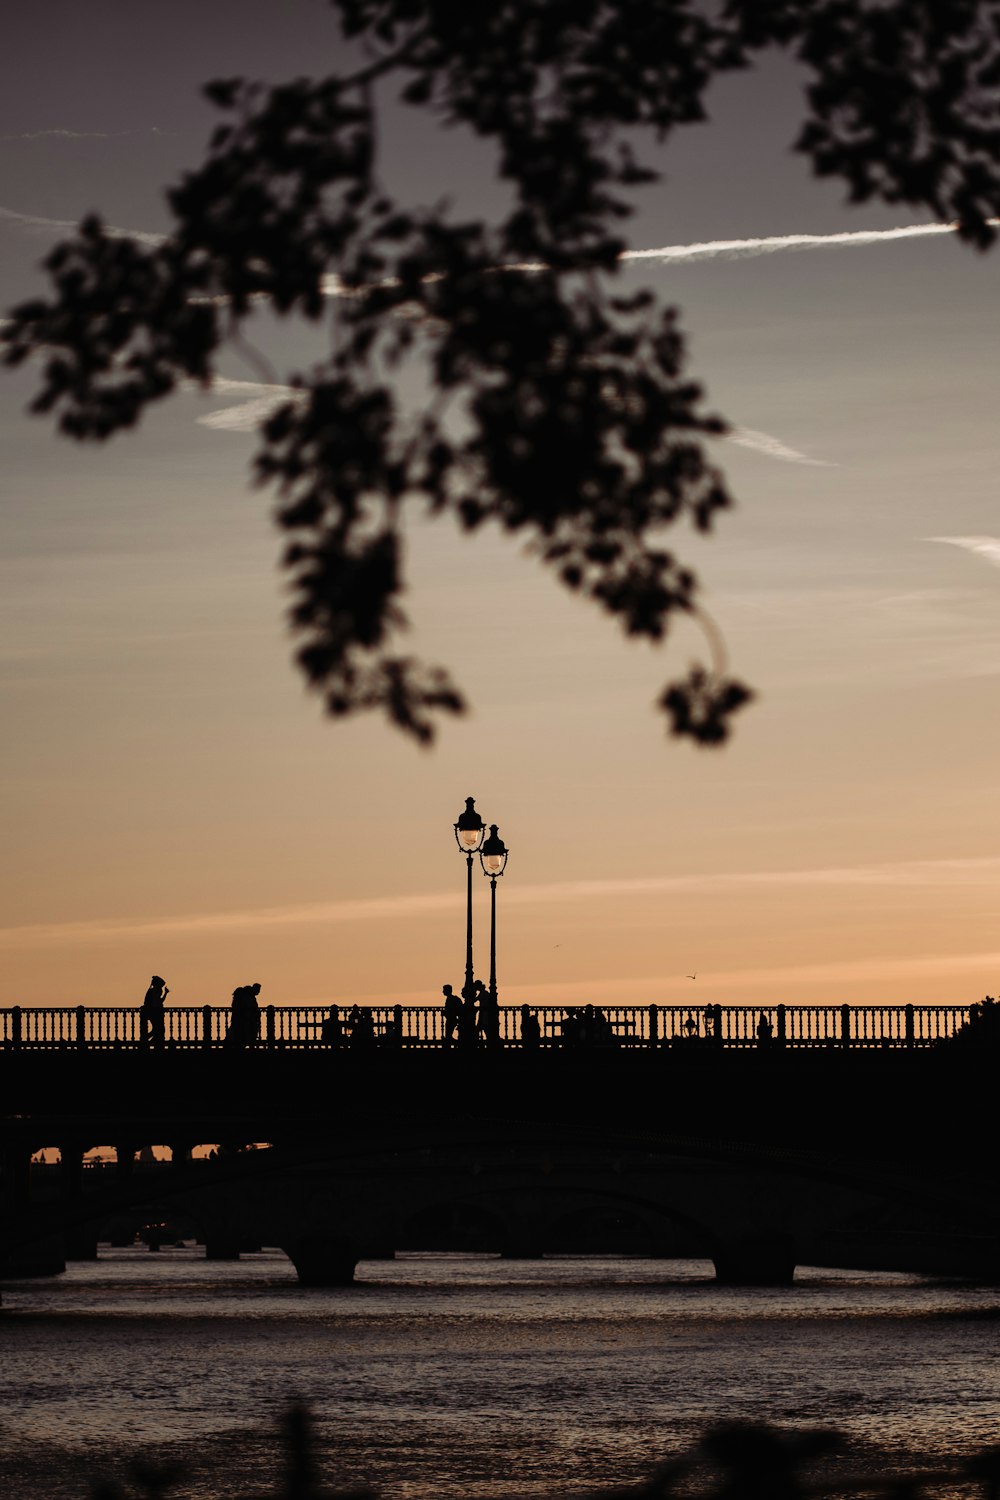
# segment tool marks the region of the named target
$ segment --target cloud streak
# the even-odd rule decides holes
[[[992,565],[1000,568],[1000,538],[980,535],[971,535],[967,536],[933,536],[923,539],[929,542],[955,546],[970,551]]]
[[[642,263],[664,266],[710,260],[744,259],[779,253],[837,248],[860,248],[956,233],[955,224],[919,224],[884,230],[864,230],[823,234],[796,233],[772,236],[694,242],[625,251],[621,257],[622,264]],[[196,421],[212,430],[242,433],[252,431],[278,402],[294,394],[289,387],[257,387],[258,395],[240,405],[201,416]],[[730,442],[779,461],[819,467],[831,467],[830,462],[806,454],[770,434],[739,426],[726,436]],[[75,223],[24,214],[0,207],[0,221],[39,231],[73,230]],[[106,232],[115,237],[131,236],[143,243],[157,246],[166,236],[108,226]],[[337,276],[328,276],[324,283],[324,294],[331,297],[346,295]],[[529,272],[544,269],[543,265],[526,265],[501,268],[510,271]]]
[[[943,224],[918,224],[886,230],[866,230],[820,234],[795,233],[773,236],[696,242],[626,251],[620,256],[623,262],[651,262],[665,265],[708,260],[728,260],[752,258],[776,253],[837,248],[860,248],[915,239],[955,234],[958,228],[955,223]],[[987,222],[996,228],[1000,219],[991,219]]]
[[[791,233],[770,236],[724,239],[641,248],[623,252],[619,260],[624,264],[645,263],[664,266],[710,260],[731,260],[752,258],[780,253],[841,248],[863,248],[917,239],[953,235],[958,231],[955,223],[923,223],[889,229],[847,231],[821,234]],[[16,222],[27,228],[54,230],[76,229],[76,223],[20,213],[0,207],[0,219]],[[159,244],[166,236],[108,226],[107,232],[117,237],[130,236],[144,243]],[[346,295],[336,276],[326,278],[324,289],[327,296]],[[543,264],[526,263],[497,268],[509,272],[546,270]],[[992,227],[1000,227],[1000,217],[987,220]]]
[[[834,467],[829,461],[809,456],[794,448],[775,437],[762,431],[740,427],[735,427],[725,435],[726,441],[781,461],[813,466]]]
[[[166,132],[155,126],[140,130],[132,130],[112,132],[90,131],[81,131],[65,128],[51,128],[43,130],[0,135],[0,141],[8,142],[21,141],[33,141],[47,139],[74,140],[102,140],[119,139],[150,134],[157,136],[168,136],[176,133]]]
[[[994,885],[1000,877],[1000,856],[964,859],[901,862],[864,866],[846,866],[621,879],[555,882],[547,885],[519,886],[505,892],[505,904],[537,906],[706,893],[747,893],[754,890],[818,888],[948,889]],[[261,929],[284,930],[321,925],[413,920],[456,910],[464,904],[459,892],[438,892],[328,901],[286,906],[186,914],[159,919],[124,918],[36,924],[0,928],[0,951],[107,943],[207,937]]]
[[[252,432],[279,405],[288,400],[299,401],[306,399],[304,393],[286,385],[270,385],[219,379],[208,391],[209,395],[243,394],[252,391],[258,394],[240,404],[200,415],[195,419],[198,424],[213,430],[246,433]],[[775,460],[812,466],[833,467],[828,461],[809,456],[767,433],[737,426],[724,436],[725,440]],[[202,388],[190,387],[194,391]]]
[[[0,223],[6,223],[30,231],[51,233],[78,230],[78,222],[59,220],[37,215],[25,214],[0,206]],[[130,238],[147,245],[154,246],[164,243],[167,235],[129,229],[105,224],[104,229],[108,236],[114,238]]]

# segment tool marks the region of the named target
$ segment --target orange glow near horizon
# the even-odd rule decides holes
[[[138,1005],[153,972],[167,979],[170,1005],[227,1005],[234,986],[260,981],[262,1004],[430,1003],[464,980],[466,868],[453,829],[467,796],[511,852],[496,891],[500,1003],[587,1004],[970,1003],[1000,986],[996,917],[1000,870],[1000,542],[996,517],[999,250],[976,256],[947,234],[871,246],[622,269],[623,296],[650,284],[682,310],[694,378],[735,432],[710,448],[739,504],[710,537],[670,531],[663,542],[697,572],[735,674],[757,692],[725,749],[705,751],[669,739],[654,702],[708,648],[692,620],[681,620],[661,648],[624,640],[612,619],[563,589],[515,539],[404,511],[407,653],[447,667],[473,707],[424,752],[378,721],[327,721],[294,669],[269,498],[248,480],[256,440],[242,382],[261,380],[238,348],[226,351],[213,392],[180,391],[114,443],[75,446],[26,413],[38,370],[3,371],[4,549],[0,561],[3,847],[0,869],[0,1006]],[[200,85],[238,70],[275,81],[313,71],[321,14],[269,27],[218,27],[148,71],[142,7],[110,7],[79,22],[79,64],[55,77],[49,28],[25,10],[0,173],[0,311],[42,292],[36,264],[58,238],[44,226],[101,208],[109,222],[156,235],[168,226],[159,188],[191,167],[216,120]],[[797,66],[775,58],[712,91],[712,123],[678,135],[660,160],[663,186],[638,194],[632,247],[894,227],[910,217],[871,203],[852,210],[787,147],[802,122]],[[490,215],[502,201],[491,167],[413,111],[389,110],[380,133],[387,166],[417,202],[452,196],[457,214]],[[316,331],[260,312],[249,333],[282,382],[329,352]],[[489,882],[474,859],[475,973],[489,973]],[[74,110],[110,120],[80,141],[38,126]],[[142,110],[163,110],[154,134],[126,82],[143,77]],[[236,420],[204,424],[237,403]]]

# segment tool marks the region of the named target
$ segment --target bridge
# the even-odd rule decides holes
[[[162,1047],[143,1040],[138,1010],[70,1008],[0,1012],[0,1262],[7,1272],[59,1270],[68,1255],[93,1253],[97,1240],[142,1224],[184,1221],[220,1259],[262,1243],[284,1248],[305,1284],[347,1283],[360,1260],[408,1249],[483,1249],[513,1256],[580,1250],[711,1257],[719,1279],[734,1283],[789,1282],[796,1264],[895,1269],[996,1278],[1000,1275],[1000,1208],[993,1104],[1000,1039],[994,1007],[792,1007],[754,1008],[606,1007],[594,1042],[581,1037],[578,1013],[537,1006],[538,1044],[524,1046],[524,1009],[505,1007],[497,1045],[446,1046],[441,1010],[377,1006],[359,1044],[321,1041],[328,1008],[268,1008],[252,1046],[226,1045],[228,1010],[169,1008]],[[58,1165],[31,1164],[42,1150],[58,1152]]]

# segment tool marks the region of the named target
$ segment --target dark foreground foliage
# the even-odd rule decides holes
[[[290,397],[262,423],[254,473],[276,496],[300,667],[335,716],[373,708],[422,743],[432,738],[437,717],[465,706],[446,670],[402,653],[405,517],[417,510],[474,532],[488,525],[519,537],[565,587],[598,604],[630,635],[658,642],[677,615],[705,623],[711,661],[666,687],[658,701],[672,733],[719,745],[750,691],[729,676],[716,634],[700,610],[697,578],[662,542],[665,529],[681,521],[707,532],[732,499],[701,441],[726,431],[688,372],[679,315],[648,291],[626,294],[617,280],[634,190],[658,180],[635,143],[703,119],[710,83],[776,45],[798,57],[807,83],[803,126],[796,145],[819,174],[839,174],[853,198],[913,204],[985,248],[1000,213],[1000,0],[611,0],[332,0],[332,9],[359,62],[341,73],[269,87],[232,77],[207,88],[223,117],[204,162],[168,192],[176,228],[158,245],[121,235],[90,216],[45,262],[54,292],[16,308],[4,336],[10,365],[41,355],[44,371],[33,411],[54,414],[62,432],[79,440],[106,440],[187,380],[209,385],[223,349],[238,349]],[[381,178],[379,122],[389,98],[489,144],[506,203],[495,223],[458,218],[449,205],[399,201]],[[329,323],[329,353],[307,369],[276,373],[248,347],[245,326],[262,303],[279,316]],[[415,376],[429,395],[417,406],[403,394]]]
[[[822,1430],[786,1432],[763,1426],[728,1424],[709,1429],[696,1448],[658,1469],[644,1484],[610,1489],[592,1496],[590,1500],[835,1500],[839,1497],[864,1496],[887,1500],[916,1500],[960,1492],[971,1500],[1000,1500],[1000,1447],[987,1448],[969,1458],[928,1469],[874,1474],[862,1472],[831,1472],[825,1463],[844,1449],[838,1433]],[[293,1407],[286,1417],[284,1434],[286,1459],[284,1473],[243,1500],[376,1500],[369,1490],[332,1490],[322,1484],[313,1451],[308,1414],[303,1407]],[[104,1483],[92,1489],[91,1500],[184,1500],[183,1473],[177,1469],[137,1464],[130,1469],[128,1484]]]

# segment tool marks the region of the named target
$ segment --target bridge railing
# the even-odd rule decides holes
[[[973,1006],[745,1006],[607,1005],[598,1007],[510,1006],[500,1007],[500,1041],[506,1046],[520,1046],[526,1014],[538,1022],[539,1046],[544,1050],[589,1047],[704,1049],[736,1050],[769,1047],[792,1049],[923,1049],[938,1046],[962,1033],[993,1037],[1000,1033],[1000,1007],[989,1001]],[[442,1006],[364,1006],[357,1009],[370,1018],[371,1026],[352,1030],[351,1008],[310,1006],[268,1006],[262,1009],[259,1036],[249,1044],[254,1050],[302,1050],[358,1043],[409,1050],[443,1048],[449,1044]],[[148,1035],[140,1007],[16,1007],[0,1008],[0,1050],[133,1050],[160,1043]],[[215,1049],[231,1046],[229,1008],[168,1006],[164,1012],[164,1045],[174,1050]]]

